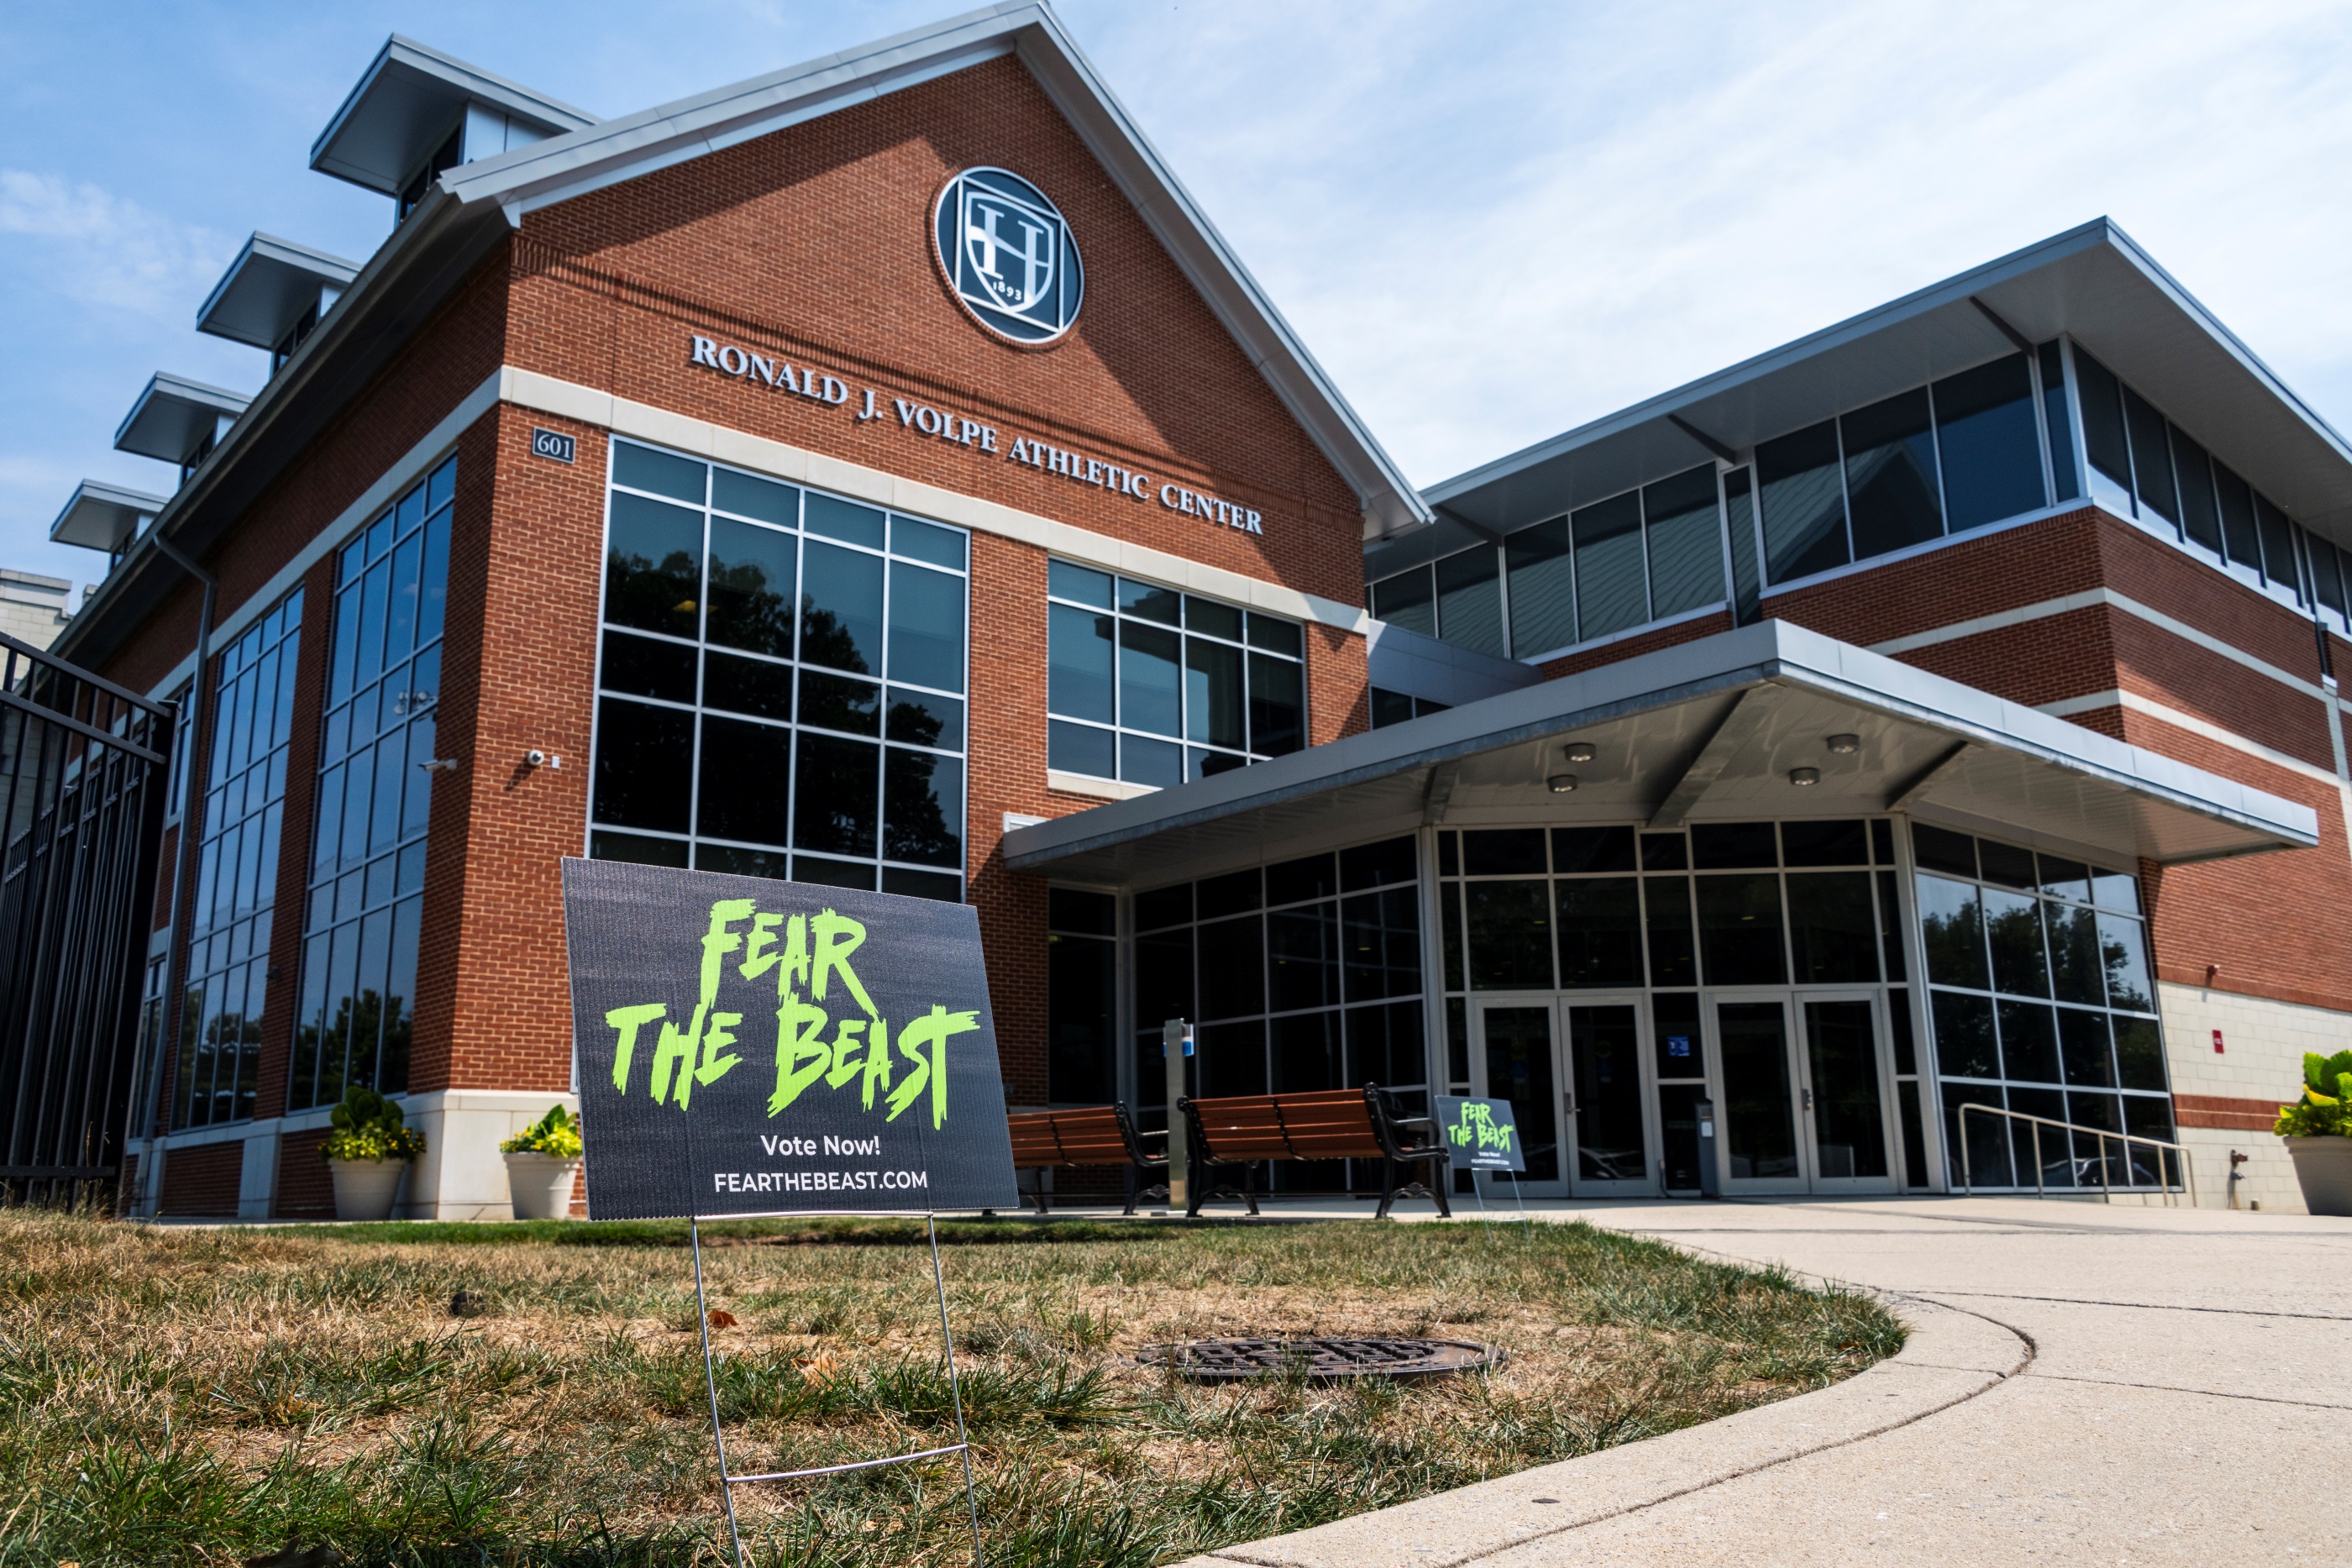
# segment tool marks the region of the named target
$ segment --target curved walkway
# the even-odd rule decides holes
[[[1913,1330],[1902,1354],[1843,1384],[1710,1424],[1193,1560],[1193,1568],[1443,1568],[1446,1565],[1990,1563],[2352,1564],[2352,1512],[2343,1502],[2352,1448],[2352,1220],[1986,1198],[1722,1203],[1541,1205],[1545,1218],[1578,1218],[1699,1250],[1867,1288],[1882,1294]]]

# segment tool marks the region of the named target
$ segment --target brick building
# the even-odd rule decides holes
[[[195,716],[179,761],[151,964],[144,1209],[254,1218],[323,1213],[326,1110],[352,1082],[400,1093],[429,1144],[402,1201],[420,1217],[504,1213],[496,1142],[573,1088],[558,862],[584,853],[971,902],[979,910],[1009,1095],[1022,1104],[1162,1101],[1160,1019],[1196,1019],[1206,1092],[1379,1082],[1509,1096],[1532,1121],[1530,1192],[1690,1191],[1706,1158],[1733,1192],[2034,1185],[2033,1124],[1958,1113],[1964,1103],[2193,1145],[2201,1194],[2221,1202],[2232,1146],[2265,1206],[2294,1201],[2266,1120],[2305,1046],[2347,1034],[2346,766],[2330,657],[2345,632],[2346,446],[2124,235],[2100,222],[1421,494],[1407,485],[1044,7],[1011,5],[609,122],[395,37],[316,143],[312,167],[390,197],[395,226],[362,264],[257,234],[197,322],[269,356],[253,398],[159,375],[117,440],[180,470],[168,497],[83,486],[53,531],[111,562],[58,651]],[[2044,1186],[2177,1182],[2160,1152],[2042,1132]]]

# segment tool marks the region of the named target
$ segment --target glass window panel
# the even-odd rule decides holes
[[[2314,596],[2342,622],[2352,610],[2347,604],[2341,560],[2334,547],[2312,533],[2303,536],[2307,546],[2314,580]]]
[[[1645,486],[1643,500],[1648,541],[1652,615],[1663,618],[1721,602],[1725,598],[1721,516],[1717,502],[1715,468],[1711,464]]]
[[[1561,873],[1632,872],[1635,867],[1633,830],[1626,826],[1579,829],[1553,829],[1550,835],[1554,871]]]
[[[1811,821],[1784,821],[1780,826],[1785,863],[1792,867],[1849,866],[1868,864],[1870,858],[1864,822],[1860,820]]]
[[[1644,880],[1648,953],[1652,986],[1696,985],[1696,956],[1692,919],[1690,882],[1687,877],[1651,877]]]
[[[877,852],[877,819],[879,788],[879,747],[873,744],[803,732],[799,738],[793,810],[794,848],[870,857]]]
[[[722,467],[712,470],[711,503],[713,507],[759,520],[789,528],[797,524],[800,492],[796,487]]]
[[[785,720],[793,716],[793,671],[790,666],[712,652],[704,655],[704,703],[710,707]],[[863,705],[868,720],[865,732],[870,734],[875,688],[869,684],[818,675],[813,672],[802,677],[806,684],[824,683],[863,694]],[[836,722],[834,727],[856,728],[856,725]]]
[[[840,861],[823,856],[798,854],[793,857],[793,880],[818,885],[845,887],[873,891],[876,886],[876,868],[872,864]]]
[[[1724,476],[1726,520],[1732,565],[1735,620],[1738,625],[1752,624],[1760,619],[1760,568],[1759,560],[1751,473],[1744,467],[1730,471]]]
[[[2156,1019],[2112,1014],[2108,1021],[2112,1024],[2120,1086],[2127,1090],[2162,1091],[2168,1088],[2160,1027]]]
[[[1886,979],[1891,983],[1902,983],[1908,978],[1898,897],[1896,873],[1891,871],[1875,872],[1881,947]]]
[[[1237,643],[1243,641],[1243,612],[1236,608],[1215,601],[1187,596],[1184,601],[1185,623],[1188,630]]]
[[[1644,622],[1649,618],[1641,536],[1641,511],[1638,492],[1628,493],[1576,511],[1570,517],[1574,543],[1578,622],[1584,639],[1591,640]]]
[[[1847,495],[1855,558],[1864,559],[1939,537],[1944,532],[1927,392],[1920,387],[1842,416]]]
[[[613,494],[604,598],[604,620],[614,624],[691,638],[698,635],[703,545],[703,515],[627,494]],[[373,677],[362,647],[355,677],[362,684]]]
[[[428,824],[433,781],[438,775],[425,770],[422,764],[434,759],[436,748],[436,720],[430,715],[412,721],[408,728],[404,810],[399,828],[399,837],[404,841],[425,831]]]
[[[1877,954],[1879,936],[1869,872],[1790,873],[1786,882],[1796,984],[1874,983],[1880,979]]]
[[[686,868],[688,862],[688,844],[683,840],[660,839],[633,834],[599,831],[591,835],[591,858]]]
[[[1053,769],[1106,779],[1116,778],[1116,732],[1053,719],[1048,726],[1048,767]]]
[[[1696,892],[1705,983],[1718,987],[1784,984],[1787,973],[1781,919],[1780,878],[1768,874],[1702,876],[1696,879]]]
[[[965,735],[965,704],[959,699],[893,686],[888,689],[887,735],[891,740],[955,751],[963,750]]]
[[[1993,988],[2013,996],[2049,997],[2050,993],[2042,926],[2036,899],[1987,888],[1980,892],[1984,923],[1990,952]]]
[[[1438,635],[1450,643],[1499,657],[1505,653],[1496,553],[1493,548],[1483,544],[1437,561],[1434,566],[1438,609]]]
[[[1150,930],[1190,921],[1193,918],[1192,885],[1188,883],[1137,894],[1135,898],[1134,911],[1138,930]]]
[[[1199,1092],[1207,1096],[1261,1094],[1267,1092],[1268,1082],[1265,1025],[1260,1020],[1205,1027],[1197,1032]]]
[[[2084,862],[2058,858],[2044,854],[2038,857],[2041,891],[2049,895],[2088,903],[2091,896],[2089,868]]]
[[[1055,931],[1109,937],[1116,936],[1116,900],[1112,895],[1073,888],[1055,887],[1048,889],[1048,928]]]
[[[2080,384],[2086,457],[2092,467],[2128,492],[2131,485],[2131,466],[2120,383],[2105,367],[2077,348],[2074,357]]]
[[[786,658],[793,654],[797,539],[791,534],[721,517],[710,524],[708,640],[715,643]]]
[[[1264,966],[1267,941],[1260,916],[1249,915],[1238,918],[1204,922],[1196,928],[1198,949],[1198,991],[1202,1019],[1234,1018],[1264,1011],[1265,995]]]
[[[1756,468],[1759,486],[1768,581],[1776,584],[1847,563],[1844,502],[1834,420],[1825,422],[1758,445]]]
[[[2166,437],[2166,421],[2155,408],[2127,386],[2124,390],[2126,422],[2130,436],[2138,501],[2143,507],[2177,525],[2179,519],[2179,507]]]
[[[1774,827],[1771,823],[1702,823],[1691,828],[1693,862],[1700,870],[1769,867],[1777,863]]]
[[[1915,859],[1921,869],[1945,872],[1969,878],[1977,877],[1979,870],[1974,840],[1969,836],[1916,823],[1912,830]]]
[[[691,714],[604,697],[598,704],[594,821],[601,824],[686,832],[688,827],[694,717]],[[353,795],[361,795],[356,767],[353,771]]]
[[[1416,841],[1407,836],[1343,849],[1339,854],[1341,886],[1351,893],[1392,883],[1414,881],[1419,873]]]
[[[371,794],[375,774],[373,750],[362,749],[347,763],[343,819],[340,837],[341,862],[344,866],[358,863],[367,854],[367,829]]]
[[[1475,989],[1550,989],[1554,982],[1548,883],[1540,880],[1469,883],[1466,890],[1470,984]]]
[[[1463,836],[1464,866],[1469,875],[1542,873],[1547,870],[1546,841],[1542,829],[1502,829],[1466,831]]]
[[[2107,1014],[2062,1007],[2057,1011],[2061,1051],[2065,1081],[2071,1085],[2109,1087],[2116,1082],[2110,1044]]]
[[[1257,612],[1250,612],[1246,616],[1247,641],[1252,647],[1296,660],[1304,658],[1303,630],[1299,623]]]
[[[882,668],[884,561],[879,558],[813,540],[805,545],[803,566],[800,657],[805,663],[866,674],[879,674]],[[812,507],[819,497],[808,497]]]
[[[1118,1099],[1115,1061],[1117,946],[1114,942],[1056,935],[1047,939],[1048,1100],[1056,1104],[1092,1104]]]
[[[344,770],[339,764],[321,776],[315,810],[318,822],[313,864],[313,871],[322,871],[335,864],[339,853],[342,807],[341,794],[344,787]]]
[[[2213,465],[2223,542],[2223,552],[2230,561],[2261,570],[2261,548],[2252,492],[2245,481],[2224,465]]]
[[[963,690],[965,632],[963,579],[893,563],[891,570],[890,640],[890,673],[893,678],[958,691]],[[952,704],[959,737],[961,733],[961,704]],[[910,701],[922,702],[917,694],[907,694]]]
[[[2021,353],[1935,382],[1933,389],[1948,531],[1958,532],[2038,508],[2045,503],[2041,445],[2025,355]],[[2059,437],[2064,438],[2063,401],[2059,403]],[[2062,466],[2071,476],[2071,449]],[[2055,363],[2054,343],[2044,360]]]
[[[790,880],[789,857],[779,851],[749,850],[734,846],[704,842],[694,846],[692,855],[695,869],[776,880]]]
[[[1187,639],[1185,648],[1184,709],[1187,737],[1197,742],[1239,750],[1245,745],[1246,714],[1244,695],[1243,652],[1238,648],[1196,639]]]
[[[696,699],[696,652],[689,646],[610,631],[604,635],[600,687],[604,690],[691,705]]]
[[[786,841],[784,781],[791,777],[792,732],[786,728],[710,716],[702,720],[698,826],[702,835],[780,845]],[[817,745],[819,737],[808,737],[803,744]]]
[[[2045,902],[2041,908],[2047,928],[2054,994],[2059,1000],[2098,1006],[2104,1004],[2103,967],[2095,915],[2087,908]]]
[[[1198,917],[1203,920],[1259,909],[1262,905],[1262,873],[1255,868],[1205,879],[1195,884],[1195,903]]]
[[[1273,864],[1265,867],[1265,903],[1270,907],[1334,895],[1339,889],[1334,856],[1327,853],[1315,855]]]
[[[1181,683],[1178,663],[1181,638],[1174,632],[1125,621],[1119,622],[1119,691],[1120,720],[1125,727],[1169,736],[1181,734],[1180,723]]]
[[[1341,937],[1348,1001],[1416,994],[1422,989],[1418,891],[1413,886],[1393,886],[1379,892],[1351,896],[1341,903]]]
[[[2043,1004],[2029,1004],[2002,1000],[1997,1009],[2003,1061],[2009,1079],[2055,1084],[2063,1081],[2053,1009]]]
[[[1687,840],[1679,832],[1644,833],[1640,836],[1641,868],[1645,871],[1673,871],[1689,869]]]
[[[2096,916],[2108,1002],[2113,1008],[2153,1013],[2156,1005],[2148,976],[2143,929],[2138,920],[2102,911]]]
[[[1298,1092],[1334,1090],[1344,1086],[1339,1053],[1339,1014],[1325,1012],[1272,1019],[1273,1092]]]
[[[2140,914],[2136,877],[2128,873],[2113,872],[2095,867],[2093,871],[2094,902],[2106,909]]]
[[[1372,584],[1372,612],[1377,618],[1403,629],[1433,638],[1437,634],[1433,579],[1430,568],[1424,565]]]
[[[1458,991],[1465,988],[1463,937],[1462,883],[1447,881],[1441,887],[1441,949],[1444,986],[1449,990]]]
[[[1523,659],[1568,646],[1576,642],[1569,520],[1562,516],[1508,535],[1504,542],[1507,567],[1513,657]]]
[[[1643,983],[1643,931],[1638,879],[1629,876],[1565,879],[1555,883],[1557,903],[1556,930],[1559,966],[1559,984],[1563,987],[1639,987]]]
[[[1927,978],[1936,983],[1990,988],[1990,977],[1979,890],[1971,885],[1922,873],[1916,880],[1917,908],[1927,960]]]
[[[1171,788],[1183,781],[1183,749],[1175,744],[1133,735],[1122,735],[1118,737],[1119,770],[1117,777],[1123,781],[1158,788]]]
[[[1942,1072],[1948,1077],[2000,1078],[2000,1060],[1995,1042],[1992,1003],[1989,998],[1937,989],[1931,992],[1931,1008],[1937,1057]]]
[[[1114,618],[1066,605],[1049,605],[1048,695],[1050,713],[1109,723],[1114,720]]]
[[[387,664],[405,659],[416,646],[420,586],[418,574],[423,548],[422,536],[412,536],[395,548],[391,565],[386,655]]]
[[[2032,853],[2023,849],[1986,839],[1978,841],[1983,880],[2014,888],[2032,890],[2038,886],[2037,872]]]
[[[698,506],[705,500],[706,464],[624,442],[613,445],[614,483],[649,491]]]
[[[394,907],[379,1082],[380,1089],[386,1093],[404,1093],[408,1086],[422,899],[409,898]]]
[[[2077,488],[2074,469],[2074,443],[2066,396],[2063,361],[2059,342],[2054,340],[2039,345],[2038,353],[2042,388],[2045,423],[2049,434],[2053,470],[2056,477],[2058,501],[2076,499]]]
[[[960,869],[963,863],[964,763],[958,758],[890,747],[886,759],[884,856],[887,859]]]
[[[2256,494],[2256,508],[2263,555],[2263,570],[2266,579],[2291,590],[2300,601],[2303,597],[2302,576],[2294,556],[2292,525],[2284,513],[2265,497]]]
[[[2174,425],[2170,434],[2184,530],[2189,539],[2217,552],[2222,549],[2221,531],[2210,461],[2206,450]]]
[[[1254,652],[1248,657],[1250,737],[1252,748],[1264,755],[1277,756],[1298,750],[1305,745],[1305,709],[1303,665]]]
[[[880,551],[885,544],[885,514],[878,509],[814,492],[806,493],[803,505],[803,526],[807,531]]]
[[[1171,626],[1181,624],[1181,595],[1173,590],[1122,578],[1117,583],[1118,608],[1125,614],[1139,617]]]
[[[355,585],[344,589],[336,598],[333,612],[335,626],[331,663],[328,706],[332,706],[346,701],[354,688],[359,629],[358,606],[361,590]]]
[[[1340,971],[1337,905],[1326,903],[1279,911],[1266,916],[1265,940],[1269,981],[1268,1010],[1282,1011],[1337,1005],[1340,999]]]
[[[1053,597],[1070,600],[1097,609],[1110,610],[1113,601],[1113,580],[1110,575],[1061,560],[1049,560],[1048,591]]]

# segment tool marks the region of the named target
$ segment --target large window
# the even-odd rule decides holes
[[[1409,836],[1138,894],[1134,899],[1135,1103],[1164,1111],[1167,1076],[1160,1026],[1171,1017],[1193,1020],[1197,1052],[1191,1092],[1206,1096],[1326,1090],[1373,1082],[1405,1091],[1412,1105],[1426,1088],[1415,841]],[[1280,1174],[1277,1180],[1300,1189],[1329,1189],[1345,1184],[1336,1163]]]
[[[265,614],[219,656],[193,907],[174,1127],[202,1126],[254,1115],[302,605],[299,589]]]
[[[1167,787],[1300,749],[1307,742],[1303,629],[1295,622],[1058,560],[1049,567],[1048,766],[1056,770],[1153,787]]]
[[[933,523],[655,449],[617,442],[614,445],[591,813],[591,855],[960,901],[964,862],[969,536]]]
[[[306,919],[300,998],[288,1089],[288,1110],[334,1103],[353,1084],[396,1094],[406,1090],[426,850],[436,736],[456,460],[452,457],[402,497],[339,553]]]
[[[1918,901],[1952,1183],[1961,1181],[1959,1105],[1974,1103],[2092,1128],[2169,1140],[2173,1134],[2161,1032],[2134,876],[1920,824],[1913,829]],[[1967,1127],[1969,1179],[1977,1186],[2035,1186],[2032,1135],[2001,1117],[1969,1116]],[[2098,1142],[2085,1135],[2069,1149],[2065,1134],[2044,1127],[2040,1137],[2041,1186],[2101,1185]],[[2155,1184],[2162,1176],[2153,1151],[2108,1145],[2106,1176],[2110,1185]]]
[[[1117,956],[1116,899],[1112,894],[1056,886],[1048,891],[1048,1095],[1055,1105],[1094,1105],[1118,1099],[1116,1005]]]

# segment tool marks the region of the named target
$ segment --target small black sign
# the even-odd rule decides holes
[[[1442,1096],[1432,1097],[1439,1131],[1450,1148],[1452,1166],[1475,1170],[1526,1172],[1525,1155],[1511,1103],[1507,1100]]]
[[[534,427],[531,439],[531,449],[534,455],[564,464],[574,464],[576,457],[576,439],[572,435]]]
[[[869,1211],[1018,1207],[977,912],[965,904],[626,862],[566,859],[562,863],[574,1032],[581,1082],[589,1211],[593,1218],[702,1217],[815,1210]]]

